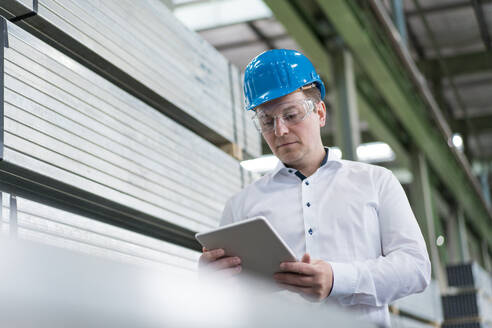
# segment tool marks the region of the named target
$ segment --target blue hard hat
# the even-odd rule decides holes
[[[274,49],[262,53],[253,59],[247,66],[245,70],[244,81],[245,106],[246,110],[250,110],[264,103],[291,93],[304,86],[314,83],[319,89],[323,100],[325,96],[325,87],[320,77],[317,73],[313,65],[307,57],[298,51],[285,49]]]

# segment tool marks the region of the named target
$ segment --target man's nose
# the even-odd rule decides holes
[[[276,117],[275,120],[274,124],[275,136],[280,137],[278,136],[282,136],[288,133],[290,131],[281,117]]]

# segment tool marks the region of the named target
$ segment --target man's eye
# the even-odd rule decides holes
[[[263,126],[272,126],[274,123],[273,119],[264,119],[261,121]]]
[[[289,113],[284,115],[284,120],[291,121],[296,119],[298,115],[298,113],[294,113],[296,112],[292,113]]]

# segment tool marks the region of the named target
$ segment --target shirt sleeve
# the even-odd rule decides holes
[[[363,261],[330,263],[333,269],[334,281],[330,297],[336,297],[341,304],[348,305],[362,304],[376,306],[382,306],[407,295],[423,291],[429,285],[431,274],[431,267],[424,239],[404,191],[401,185],[391,172],[387,171],[379,186],[379,207],[378,211],[381,241],[382,255],[377,258]]]

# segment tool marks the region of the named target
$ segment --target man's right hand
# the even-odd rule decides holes
[[[218,249],[208,250],[205,248],[202,249],[203,252],[199,259],[199,272],[202,273],[215,272],[222,276],[232,276],[238,274],[242,270],[241,263],[241,259],[238,257],[233,257],[225,256],[225,252],[224,249]]]

